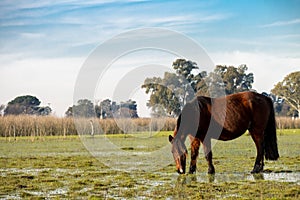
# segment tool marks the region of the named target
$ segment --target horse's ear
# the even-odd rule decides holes
[[[169,141],[171,144],[174,138],[172,137],[174,136],[169,135]]]

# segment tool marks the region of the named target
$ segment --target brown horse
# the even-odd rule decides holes
[[[225,97],[216,98],[212,98],[200,96],[185,105],[177,120],[177,125],[174,132],[174,136],[169,135],[169,140],[172,145],[172,151],[178,173],[183,174],[185,172],[187,149],[184,143],[188,135],[191,141],[191,160],[189,173],[194,173],[196,170],[196,161],[199,151],[200,144],[202,142],[206,160],[208,161],[208,173],[213,174],[215,171],[212,161],[211,142],[211,138],[225,141],[237,138],[244,134],[248,130],[256,146],[257,151],[257,155],[252,173],[258,173],[263,171],[264,161],[264,155],[267,160],[277,160],[279,157],[277,145],[276,127],[273,104],[272,100],[268,97],[254,92],[243,92],[235,94],[229,95]]]

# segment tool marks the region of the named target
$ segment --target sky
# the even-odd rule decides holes
[[[238,66],[245,63],[248,67],[248,72],[254,73],[254,81],[253,88],[260,92],[269,92],[273,86],[291,72],[300,70],[300,1],[284,0],[264,1],[260,0],[246,1],[223,1],[219,0],[205,1],[188,1],[106,0],[102,1],[88,0],[84,1],[70,0],[51,1],[19,0],[1,0],[0,5],[0,104],[6,104],[17,96],[29,94],[38,97],[44,105],[50,105],[55,116],[63,116],[68,107],[73,104],[73,93],[78,75],[84,63],[89,56],[97,47],[113,37],[124,32],[148,27],[163,28],[183,34],[196,42],[204,49],[215,64],[230,65]],[[112,98],[112,94],[115,88],[125,75],[133,71],[129,66],[145,65],[159,60],[160,64],[171,67],[176,56],[162,53],[143,51],[142,56],[138,53],[130,55],[113,63],[103,76],[99,79],[95,99]],[[145,107],[147,97],[141,89],[135,87],[130,97],[138,99],[138,105],[141,104]],[[147,115],[146,109],[139,106],[141,115]]]

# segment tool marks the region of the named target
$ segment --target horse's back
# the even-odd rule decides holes
[[[238,93],[226,96],[226,97],[214,99],[214,104],[215,110],[212,114],[213,118],[220,124],[223,124],[223,131],[218,139],[223,140],[229,140],[237,138],[243,134],[248,130],[262,131],[265,129],[268,118],[270,112],[269,106],[268,97],[262,95],[254,92],[242,92]]]
[[[250,130],[248,131],[264,131],[266,127],[269,117],[270,116],[273,104],[271,99],[268,97],[264,95],[252,92],[249,92],[247,93],[249,101],[249,105],[251,106],[252,122],[251,127],[249,127]]]

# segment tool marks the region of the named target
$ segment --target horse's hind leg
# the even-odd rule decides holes
[[[254,142],[256,146],[257,151],[257,155],[253,170],[252,169],[251,173],[258,173],[262,171],[263,171],[264,164],[263,155],[264,157],[263,140],[263,134],[258,134],[254,132],[252,132],[250,133]]]
[[[211,141],[209,138],[208,140],[203,142],[203,146],[205,157],[208,163],[208,174],[213,174],[215,173],[215,169],[212,162],[212,156],[211,145]]]
[[[191,161],[190,166],[189,173],[192,174],[196,172],[196,166],[198,154],[199,154],[200,140],[197,138],[190,136],[191,144]]]

